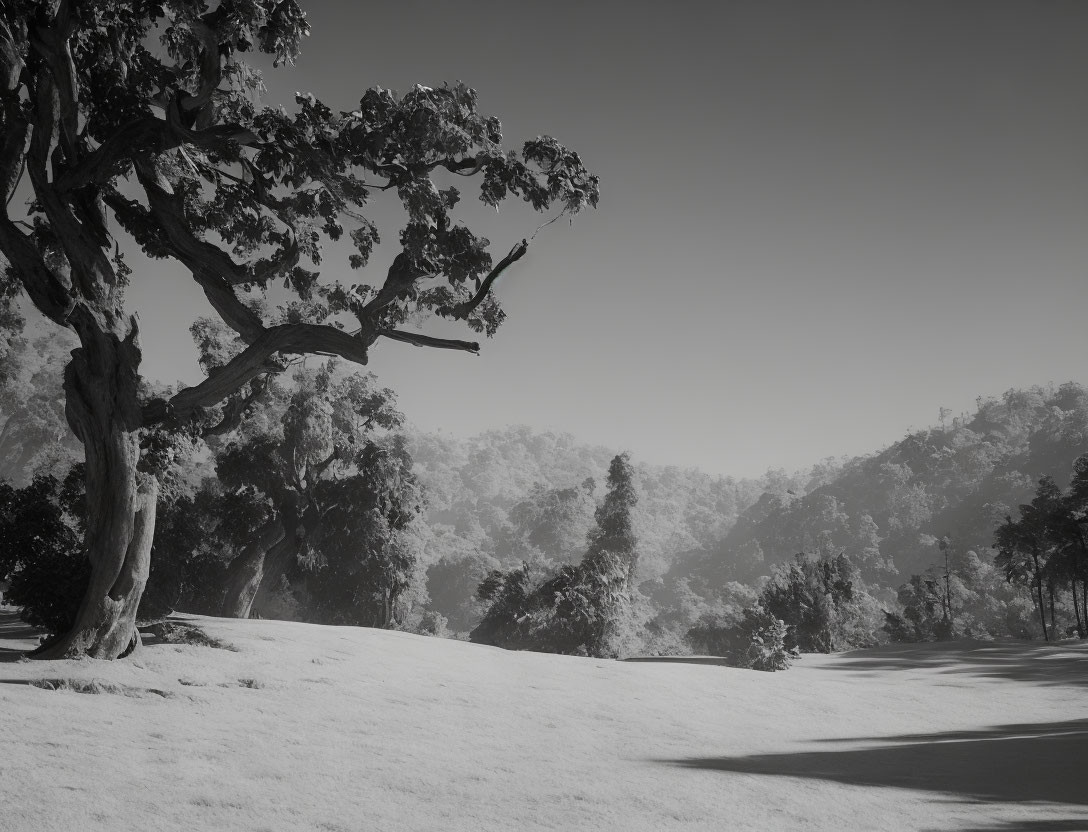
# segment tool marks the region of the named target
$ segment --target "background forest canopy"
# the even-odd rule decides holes
[[[512,426],[463,439],[408,427],[391,391],[332,363],[312,358],[281,379],[232,434],[193,444],[173,462],[143,610],[149,616],[169,609],[232,614],[223,604],[230,566],[290,500],[295,513],[293,543],[275,575],[251,595],[245,614],[402,628],[467,638],[495,602],[477,593],[490,574],[523,575],[530,590],[580,563],[592,538],[616,450],[582,444],[570,436]],[[1075,459],[1088,450],[1088,390],[1075,382],[979,398],[975,412],[948,418],[868,456],[822,462],[793,474],[778,470],[752,480],[713,476],[698,471],[633,463],[637,500],[630,509],[637,552],[638,607],[626,645],[613,652],[727,652],[747,609],[778,603],[777,616],[797,631],[806,625],[788,618],[801,601],[782,588],[806,581],[807,564],[846,555],[843,577],[854,595],[822,636],[799,645],[804,649],[839,649],[894,637],[909,640],[958,636],[1035,638],[1073,633],[1082,614],[1075,594],[1058,590],[1041,624],[1039,610],[1046,584],[1003,567],[995,533],[1035,497],[1040,478],[1051,478],[1058,492],[1072,485]],[[49,474],[59,484],[52,499],[60,504],[65,474],[79,459],[79,447],[65,426],[59,378],[71,344],[10,326],[4,361],[0,476],[18,490]],[[205,321],[192,328],[204,352],[224,346]],[[319,473],[302,474],[302,457],[327,464]],[[941,632],[947,604],[954,631]],[[18,309],[7,306],[8,321],[18,320]],[[899,622],[889,630],[887,612]]]

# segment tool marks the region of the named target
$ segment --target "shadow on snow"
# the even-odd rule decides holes
[[[1030,682],[1047,685],[1071,685],[1088,687],[1088,651],[1084,642],[1051,643],[1019,641],[955,641],[946,643],[898,644],[843,653],[829,668],[835,670],[866,671],[882,672],[900,670],[907,671],[937,668],[950,675],[963,674],[977,677]]]
[[[852,785],[904,788],[950,794],[965,799],[989,802],[1048,802],[1088,806],[1088,791],[1084,784],[1084,762],[1088,757],[1088,719],[1062,722],[999,726],[985,730],[871,738],[867,740],[826,740],[822,743],[878,742],[875,747],[730,757],[694,758],[659,761],[687,768],[775,776],[822,779]],[[1078,826],[1027,825],[998,827],[1010,831],[1085,829],[1086,819],[1081,819]]]

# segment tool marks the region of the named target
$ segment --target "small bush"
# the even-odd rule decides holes
[[[766,671],[784,670],[790,668],[790,656],[785,645],[787,630],[786,623],[759,607],[755,609],[746,609],[742,620],[738,627],[740,640],[746,645],[734,655],[737,666]]]
[[[740,622],[731,616],[708,614],[701,617],[695,626],[688,631],[687,640],[696,651],[724,657],[731,666],[767,671],[784,670],[790,667],[790,654],[786,646],[788,631],[786,623],[759,606],[743,610]]]
[[[183,625],[167,621],[162,621],[144,628],[145,632],[160,639],[163,643],[179,645],[189,645],[223,649],[237,652],[237,648],[222,640],[211,636],[198,627],[190,625]]]
[[[448,619],[439,612],[432,610],[425,610],[422,615],[419,622],[411,631],[421,635],[425,635],[442,638],[451,638],[452,634],[448,627]]]

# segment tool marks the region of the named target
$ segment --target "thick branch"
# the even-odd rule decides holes
[[[417,346],[435,348],[466,351],[479,354],[480,349],[480,343],[438,338],[417,333],[388,329],[378,330],[378,335]]]
[[[223,415],[220,421],[203,431],[202,436],[206,438],[225,434],[238,427],[241,423],[242,418],[249,407],[253,405],[263,394],[267,388],[267,383],[257,378],[252,384],[251,392],[246,396],[232,398],[225,407]]]
[[[3,130],[3,138],[0,147],[0,201],[5,207],[10,202],[21,179],[25,162],[27,140],[30,134],[30,125],[20,116],[18,103],[11,103],[6,106],[2,124]]]
[[[174,256],[189,269],[220,317],[248,343],[253,343],[266,331],[263,323],[257,314],[242,303],[233,290],[233,284],[249,282],[254,277],[217,246],[195,236],[190,230],[185,216],[181,197],[172,192],[165,180],[161,180],[151,160],[139,159],[136,168],[138,177],[147,195],[149,207],[166,234],[166,242]]]
[[[72,207],[54,188],[48,173],[48,164],[51,157],[55,158],[53,143],[58,131],[63,133],[63,126],[58,126],[58,121],[64,118],[62,102],[55,85],[53,72],[43,66],[35,76],[34,102],[37,112],[34,120],[27,160],[27,171],[33,184],[35,195],[70,265],[73,286],[87,299],[99,301],[117,280],[113,267],[103,250],[102,229],[80,221]]]
[[[5,20],[0,19],[0,88],[5,92],[12,92],[19,86],[21,74],[24,64],[16,44],[16,36],[7,25]],[[20,33],[25,36],[25,32]]]
[[[38,28],[30,40],[34,48],[44,59],[51,73],[53,91],[56,97],[56,114],[60,130],[60,137],[67,156],[72,160],[78,132],[78,96],[75,66],[68,41],[75,28],[69,0],[61,0],[51,26]]]
[[[168,109],[168,120],[150,116],[129,122],[112,135],[97,149],[83,157],[78,164],[64,173],[56,182],[57,190],[68,191],[89,184],[103,185],[113,176],[119,164],[133,160],[148,152],[160,153],[186,144],[209,149],[223,148],[229,141],[244,145],[253,144],[257,138],[251,131],[236,124],[216,125],[203,130],[192,131],[178,123],[176,108]]]
[[[276,353],[316,353],[337,355],[353,362],[366,365],[368,358],[368,342],[331,326],[310,324],[284,324],[266,329],[241,353],[196,386],[179,391],[167,401],[155,400],[144,408],[144,423],[150,425],[171,418],[181,421],[187,419],[197,410],[215,405],[227,398],[256,377],[269,371],[268,360]]]
[[[380,311],[394,301],[403,293],[411,289],[416,281],[427,275],[427,271],[418,267],[406,253],[401,252],[394,259],[388,270],[386,280],[376,296],[365,305],[358,315],[361,324],[367,328]]]
[[[204,110],[210,102],[222,79],[222,61],[219,50],[219,41],[215,28],[204,21],[191,23],[191,30],[203,43],[200,59],[200,87],[196,94],[185,99],[182,103],[182,109],[189,111]]]

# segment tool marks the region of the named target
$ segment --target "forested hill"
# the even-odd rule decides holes
[[[563,562],[577,562],[583,555],[610,461],[618,450],[582,444],[569,434],[542,433],[519,425],[461,440],[444,434],[412,432],[408,446],[428,498],[427,522],[431,532],[426,558],[432,566],[428,589],[437,608],[447,614],[455,627],[465,626],[472,617],[472,595],[479,580],[490,568],[514,566],[526,561],[545,569]],[[739,513],[756,501],[765,488],[765,482],[712,476],[700,471],[640,464],[638,468],[641,494],[636,516],[643,576],[653,579],[667,572],[676,558],[685,553],[709,551],[728,533]]]
[[[990,560],[994,528],[1021,503],[1029,502],[1039,477],[1049,474],[1063,487],[1069,482],[1073,458],[1088,451],[1088,389],[1070,382],[1061,386],[1009,391],[998,399],[980,399],[976,411],[909,435],[881,451],[844,461],[828,461],[792,476],[775,471],[758,480],[738,480],[670,467],[638,466],[642,496],[638,509],[642,579],[668,585],[682,580],[701,597],[716,596],[729,581],[753,585],[776,564],[801,551],[846,551],[869,583],[892,589],[939,559],[938,541],[946,535],[960,552],[975,550],[985,562]],[[509,566],[523,560],[576,561],[583,550],[608,461],[616,450],[581,445],[571,437],[514,427],[465,440],[416,432],[410,444],[417,470],[431,496],[429,562],[445,561],[428,583],[435,604],[449,611],[455,596],[463,597],[486,564]],[[671,593],[656,596],[665,604]]]
[[[723,539],[681,570],[709,586],[732,580],[749,582],[798,551],[845,550],[868,581],[894,586],[940,559],[939,540],[946,536],[959,553],[973,550],[988,559],[996,526],[1019,505],[1030,501],[1040,476],[1051,475],[1062,488],[1070,482],[1073,459],[1088,451],[1088,391],[1080,384],[1068,383],[1056,388],[1012,389],[999,399],[979,400],[977,410],[939,427],[915,432],[878,453],[853,459],[836,469],[830,465],[815,469],[804,488],[771,487],[741,515]]]

